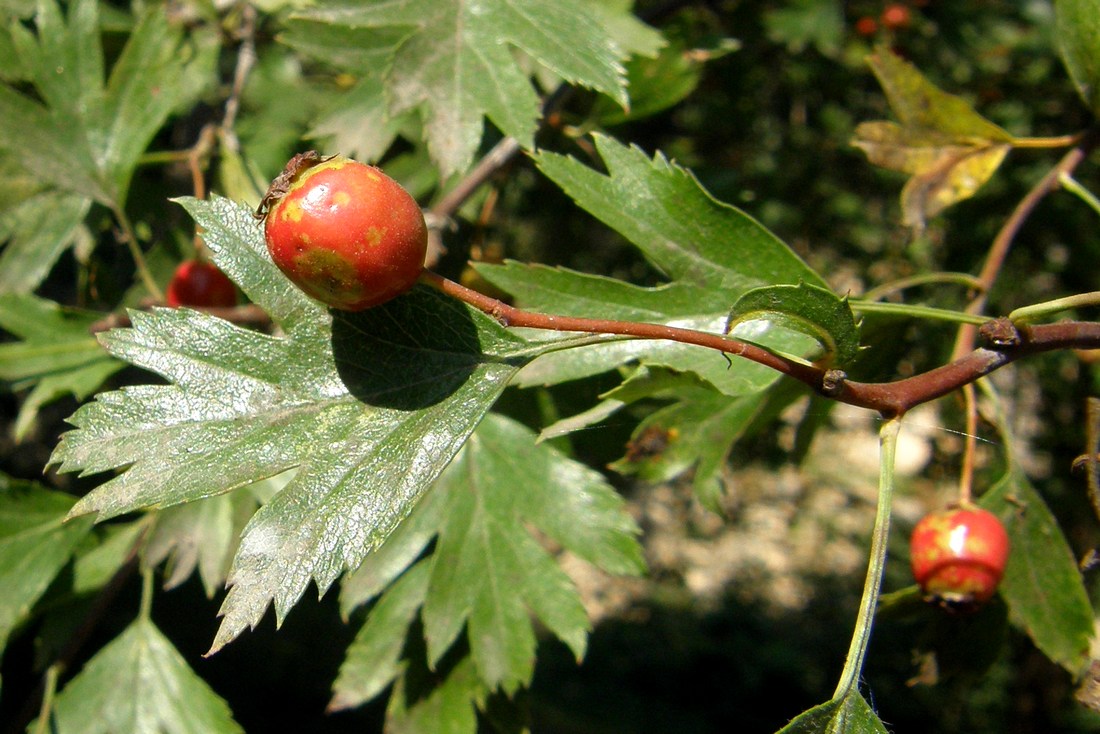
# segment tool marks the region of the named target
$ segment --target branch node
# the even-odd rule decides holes
[[[823,394],[828,397],[835,397],[839,396],[843,389],[847,376],[845,371],[837,369],[830,369],[825,372],[822,377],[820,389]]]
[[[979,335],[985,346],[994,349],[1005,349],[1017,347],[1021,344],[1022,340],[1020,332],[1015,324],[1007,318],[1003,317],[983,323],[979,329]]]

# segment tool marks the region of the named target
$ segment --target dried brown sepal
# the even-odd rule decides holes
[[[258,220],[263,221],[276,202],[288,193],[290,187],[296,178],[302,171],[329,160],[336,156],[321,157],[317,151],[311,150],[294,155],[287,163],[283,170],[271,183],[253,215]]]

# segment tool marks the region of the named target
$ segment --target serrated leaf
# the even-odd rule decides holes
[[[72,243],[77,230],[90,208],[91,200],[86,197],[62,194],[54,191],[47,191],[24,201],[4,214],[0,220],[0,241],[7,240],[0,261],[0,294],[13,293],[30,293],[41,283],[64,250]]]
[[[471,653],[480,677],[491,690],[499,687],[509,694],[531,681],[536,641],[530,615],[536,616],[580,658],[584,652],[590,622],[571,581],[526,529],[529,522],[551,539],[585,559],[615,573],[638,573],[644,565],[634,536],[638,529],[623,509],[622,500],[596,472],[566,458],[547,444],[534,445],[533,433],[505,417],[490,414],[433,490],[449,495],[433,557],[430,590],[422,612],[430,665],[440,661],[465,625]]]
[[[904,224],[922,228],[925,220],[953,204],[970,197],[991,177],[1011,148],[1014,136],[977,113],[967,102],[936,87],[911,64],[887,50],[880,50],[868,60],[901,124],[879,121],[863,123],[858,126],[853,144],[863,149],[871,163],[912,175],[902,193]]]
[[[730,332],[737,324],[759,319],[770,321],[784,327],[807,335],[819,342],[825,350],[828,364],[846,366],[854,362],[860,351],[860,335],[854,316],[846,298],[841,298],[828,289],[803,283],[794,286],[788,285],[767,286],[749,291],[738,298],[730,312],[726,330]]]
[[[860,693],[853,691],[837,700],[833,700],[815,707],[801,714],[776,734],[888,734],[885,726]]]
[[[474,734],[478,731],[476,710],[489,693],[480,679],[471,658],[465,657],[446,670],[434,672],[423,670],[408,672],[397,680],[387,708],[385,731],[395,734]]]
[[[368,162],[380,159],[393,143],[405,122],[402,118],[391,118],[386,110],[381,79],[369,77],[359,81],[355,86],[333,99],[332,103],[321,112],[306,137],[313,139],[323,139],[327,141],[326,149],[339,150],[344,155]]]
[[[392,114],[422,109],[429,148],[444,176],[467,168],[480,141],[484,117],[530,149],[539,113],[538,96],[513,56],[513,49],[521,50],[561,78],[606,93],[625,107],[627,99],[620,52],[610,35],[579,0],[489,0],[473,4],[452,0],[405,0],[380,4],[331,2],[303,12],[301,17],[357,28],[405,27],[414,30],[397,50],[385,78]]]
[[[0,105],[6,112],[0,119],[0,142],[26,169],[57,188],[109,205],[122,205],[137,159],[171,113],[191,102],[212,78],[217,51],[213,33],[196,43],[185,42],[179,28],[170,25],[164,7],[153,3],[142,14],[113,69],[108,82],[104,84],[104,62],[99,35],[98,4],[93,0],[74,2],[66,17],[52,0],[38,3],[34,32],[18,24],[10,26],[12,42],[42,103],[8,86],[0,84]]]
[[[1011,622],[1026,632],[1045,655],[1074,675],[1081,673],[1088,662],[1090,643],[1095,632],[1093,613],[1081,574],[1070,547],[1055,518],[1041,496],[1018,470],[1013,469],[981,497],[980,504],[1000,517],[1009,534],[1010,555],[999,591],[1008,604]]]
[[[596,145],[608,169],[607,176],[571,158],[545,152],[536,157],[540,169],[588,211],[625,236],[673,282],[654,288],[643,288],[607,278],[539,267],[479,266],[478,272],[529,308],[564,314],[655,322],[721,333],[731,301],[753,288],[771,284],[803,282],[825,288],[825,283],[779,239],[742,211],[712,198],[688,172],[658,154],[652,160],[638,148],[624,146],[605,136],[596,135]],[[717,352],[675,343],[634,340],[605,343],[542,358],[521,374],[522,385],[549,384],[601,373],[633,360],[698,373],[728,395],[737,396],[763,389],[778,379],[775,371],[738,359],[733,367]],[[811,339],[757,322],[735,333],[782,352],[801,353],[810,347]]]
[[[71,514],[97,513],[101,520],[144,507],[165,507],[220,494],[298,466],[296,477],[253,517],[244,533],[233,567],[214,651],[259,621],[272,599],[280,623],[312,579],[323,593],[344,570],[358,566],[410,511],[422,492],[441,472],[518,369],[548,347],[528,343],[486,316],[425,287],[363,313],[328,313],[295,289],[269,260],[260,230],[248,209],[217,198],[214,202],[183,201],[201,226],[216,263],[285,328],[286,337],[267,336],[189,309],[164,309],[132,314],[133,328],[110,331],[100,339],[111,354],[164,376],[171,384],[135,386],[100,395],[71,418],[77,429],[64,435],[52,459],[64,471],[97,472],[126,466],[128,470],[81,498]]]
[[[2,651],[12,630],[27,617],[35,603],[70,559],[77,545],[89,531],[91,524],[85,520],[64,524],[63,520],[74,502],[71,496],[44,488],[36,483],[16,480],[0,473],[0,588],[4,589],[0,597],[0,651]]]
[[[1095,115],[1100,115],[1100,0],[1058,0],[1055,4],[1055,24],[1059,49],[1068,72],[1082,98]]]
[[[401,659],[406,643],[406,638],[428,592],[430,569],[428,562],[420,562],[402,575],[372,609],[367,619],[348,648],[333,688],[333,698],[329,705],[329,710],[340,710],[358,706],[374,698],[402,674],[406,665]]]
[[[147,619],[139,619],[93,657],[76,677],[58,694],[48,730],[62,734],[115,734],[119,732],[138,734],[159,734],[163,732],[203,734],[234,733],[244,731],[233,719],[228,706],[190,667],[168,639]]]
[[[88,331],[95,318],[95,314],[64,310],[54,302],[31,294],[0,294],[0,327],[23,340],[0,344],[0,379],[12,383],[17,389],[34,388],[22,403],[15,425],[15,435],[19,439],[29,430],[41,406],[69,394],[81,401],[99,388],[106,379],[124,366],[122,362],[112,358]]]

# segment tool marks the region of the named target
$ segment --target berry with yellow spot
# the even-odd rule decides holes
[[[407,191],[377,168],[340,156],[321,158],[313,151],[293,157],[282,174],[272,184],[256,216],[265,219],[265,242],[274,262],[292,282],[313,298],[340,310],[358,311],[383,303],[411,289],[422,271],[427,245],[427,230],[421,208]]]

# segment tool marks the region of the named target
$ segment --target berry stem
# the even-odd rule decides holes
[[[891,510],[891,501],[894,485],[894,471],[897,439],[901,425],[900,419],[893,419],[885,422],[880,430],[880,478],[875,522],[872,534],[870,558],[861,602],[847,658],[832,700],[841,700],[856,688],[869,642],[875,613],[881,589],[886,560]]]

